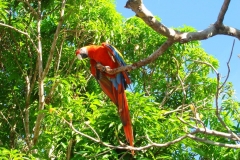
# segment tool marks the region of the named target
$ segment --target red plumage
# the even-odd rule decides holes
[[[112,69],[117,68],[121,66],[121,64],[118,58],[114,53],[113,54],[115,48],[113,49],[109,48],[107,44],[103,43],[102,46],[92,45],[84,47],[87,51],[87,55],[90,60],[91,68],[90,66],[91,73],[98,81],[100,85],[100,86],[104,92],[112,101],[118,108],[118,112],[123,125],[124,130],[127,141],[129,142],[131,146],[134,146],[134,140],[131,121],[128,105],[127,98],[126,100],[125,88],[126,84],[130,84],[130,79],[127,74],[126,72],[119,73],[115,75],[110,75],[102,71],[96,69],[96,64],[99,63],[104,66],[108,66]],[[81,54],[80,50],[76,50],[76,54]],[[134,154],[133,150],[131,154]],[[115,54],[119,54],[117,53],[115,52]]]

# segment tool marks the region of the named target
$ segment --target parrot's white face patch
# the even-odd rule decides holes
[[[76,55],[79,60],[81,60],[88,57],[88,52],[86,47],[84,47],[80,48],[76,53],[78,54]]]
[[[86,47],[82,47],[81,49],[80,47],[80,54],[84,54],[88,55],[88,52]]]

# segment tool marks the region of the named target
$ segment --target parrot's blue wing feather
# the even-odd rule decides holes
[[[106,46],[112,50],[112,53],[115,58],[121,66],[126,66],[126,62],[125,64],[122,54],[113,46],[109,44],[106,44]]]
[[[112,79],[111,80],[114,85],[114,86],[116,89],[118,84],[123,84],[123,85],[125,89],[127,88],[127,84],[130,84],[131,82],[127,72],[120,72],[122,73],[118,73],[116,77]],[[109,48],[111,51],[111,53],[117,62],[118,62],[119,66],[126,66],[126,62],[125,64],[122,54],[113,46],[109,44],[105,44],[105,46]]]

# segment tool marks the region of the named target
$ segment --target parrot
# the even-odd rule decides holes
[[[112,69],[120,67],[126,65],[121,54],[114,46],[107,43],[102,43],[102,45],[88,45],[76,50],[76,55],[79,60],[86,58],[90,58],[90,69],[91,73],[95,78],[103,91],[111,100],[117,107],[118,113],[122,122],[125,135],[126,139],[130,145],[130,146],[134,147],[134,142],[133,131],[131,121],[128,104],[125,91],[127,87],[131,82],[127,72],[125,71],[113,75],[107,73],[103,70],[97,69],[96,65],[99,63],[104,66]],[[132,155],[134,155],[134,151],[132,149]]]

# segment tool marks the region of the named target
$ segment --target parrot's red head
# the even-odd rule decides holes
[[[88,57],[88,52],[86,47],[82,47],[82,48],[76,50],[76,52],[75,52],[77,57],[79,57],[77,58],[81,60]]]

